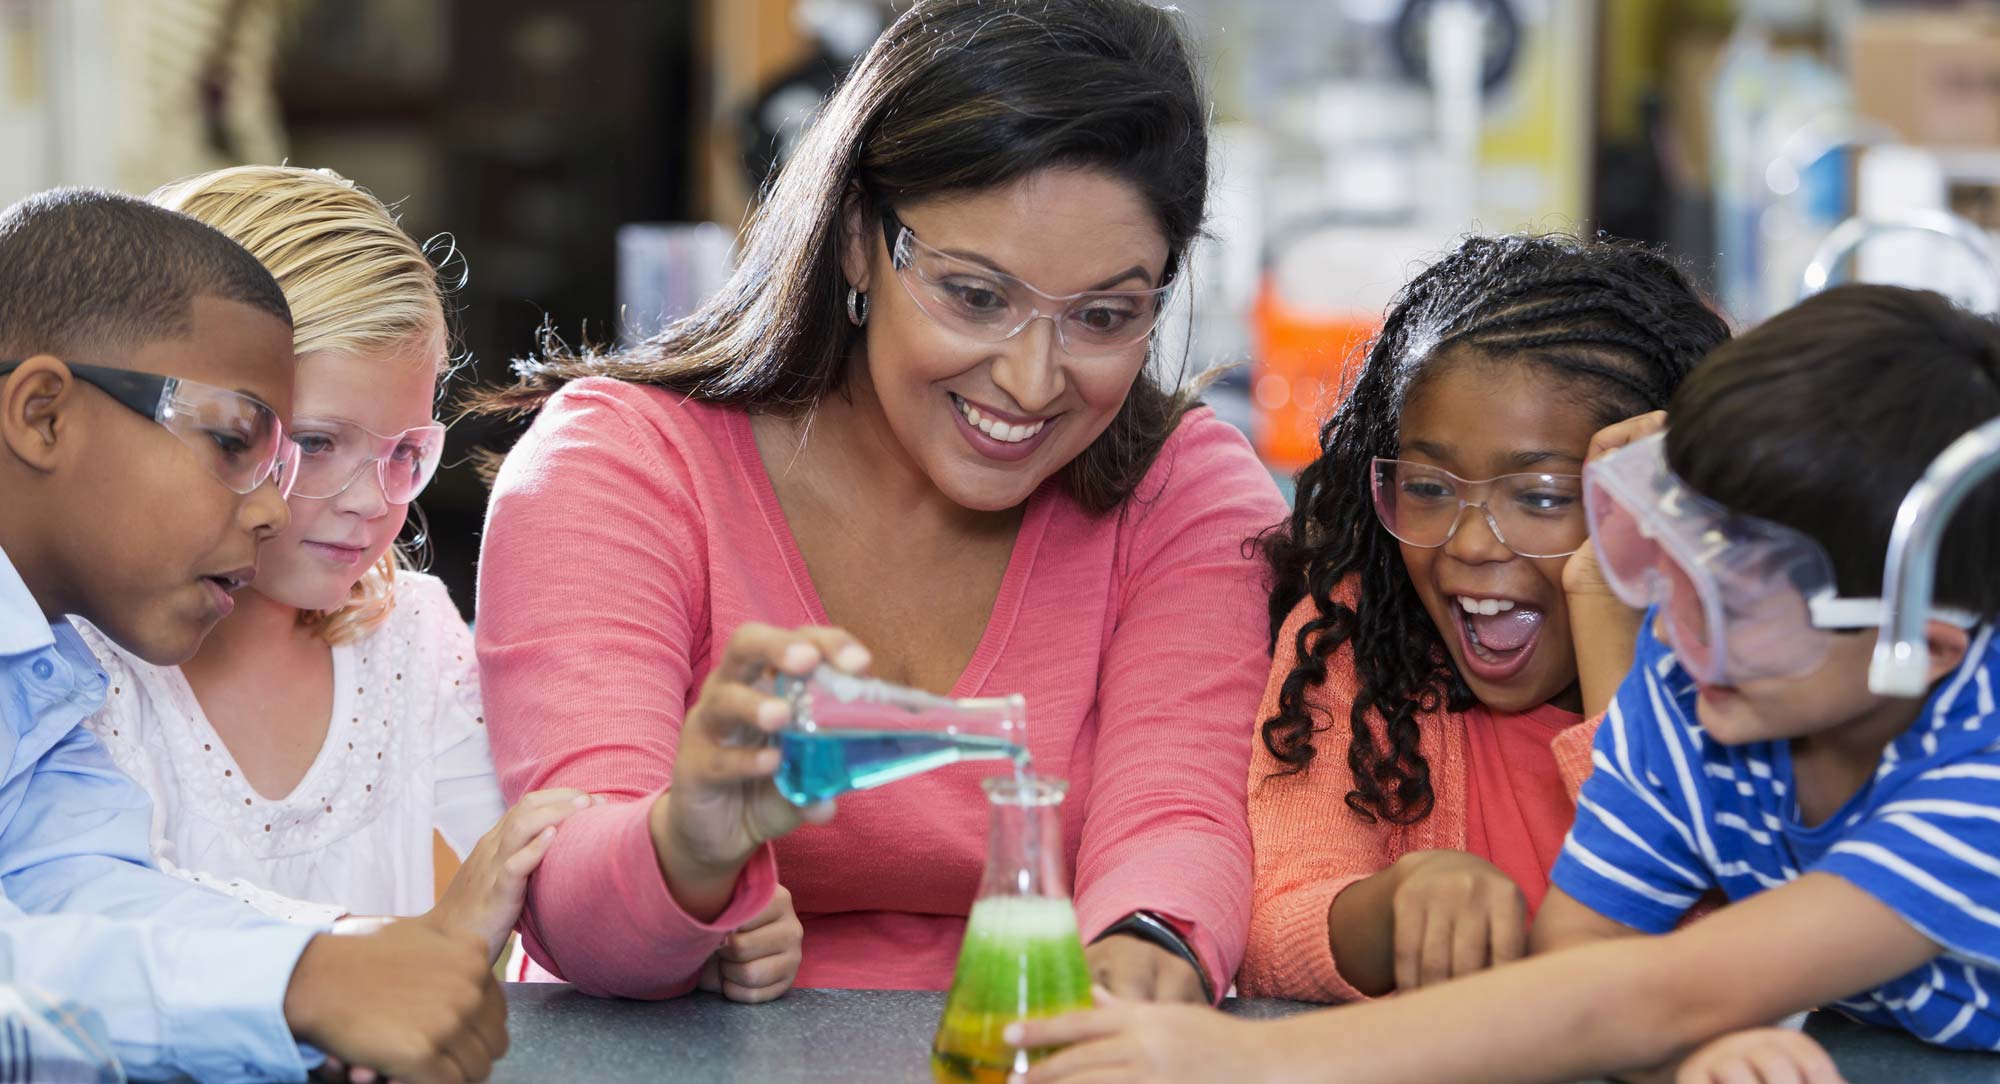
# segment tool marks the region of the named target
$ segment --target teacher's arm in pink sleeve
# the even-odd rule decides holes
[[[712,922],[696,921],[675,902],[659,867],[650,831],[650,810],[669,785],[698,651],[704,651],[708,561],[693,480],[683,459],[645,415],[644,390],[593,380],[554,398],[508,459],[495,486],[481,558],[476,636],[490,743],[503,790],[510,803],[529,791],[573,786],[611,799],[566,820],[532,881],[522,919],[524,942],[535,960],[588,993],[639,998],[669,998],[691,990],[701,966],[729,931],[760,912],[774,893],[777,872],[767,846],[751,859],[726,910]]]
[[[1140,518],[1121,558],[1117,623],[1103,666],[1098,697],[1098,737],[1076,875],[1080,927],[1087,940],[1135,910],[1154,911],[1188,936],[1217,997],[1227,990],[1245,953],[1251,896],[1251,838],[1246,817],[1246,789],[1252,725],[1268,671],[1268,596],[1263,563],[1246,554],[1246,543],[1286,515],[1277,488],[1240,435],[1205,412],[1185,423],[1124,513]]]

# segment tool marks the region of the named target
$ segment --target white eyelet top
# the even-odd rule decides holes
[[[210,723],[178,667],[155,667],[127,653],[85,622],[76,622],[109,677],[105,708],[85,723],[107,746],[116,764],[151,793],[153,853],[163,870],[211,886],[280,919],[321,924],[345,914],[407,916],[429,911],[435,900],[433,830],[462,858],[504,813],[484,727],[472,637],[440,580],[405,570],[396,577],[396,605],[386,620],[367,634],[333,647],[334,708],[325,743],[298,785],[283,799],[266,799],[251,787]]]

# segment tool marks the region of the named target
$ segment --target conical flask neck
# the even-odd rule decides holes
[[[1064,867],[1061,804],[1067,785],[1026,775],[989,779],[984,783],[989,802],[989,839],[986,865],[979,893],[981,899],[1000,896],[1068,899],[1069,889]]]

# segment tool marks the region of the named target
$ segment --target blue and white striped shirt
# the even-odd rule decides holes
[[[1607,918],[1651,933],[1667,932],[1702,894],[1717,887],[1735,901],[1815,871],[1839,876],[1877,898],[1944,949],[1938,957],[1902,977],[1837,1004],[1865,1022],[1899,1028],[1935,1044],[1959,1048],[2000,1049],[2000,763],[2000,713],[1995,710],[1995,685],[2000,683],[2000,645],[1989,626],[1978,630],[1964,663],[1941,687],[1909,729],[1889,745],[1872,780],[1821,825],[1800,824],[1788,741],[1727,746],[1707,739],[1697,723],[1695,683],[1651,632],[1650,613],[1642,630],[1634,668],[1619,689],[1595,740],[1593,773],[1581,790],[1577,818],[1552,875],[1554,885]]]

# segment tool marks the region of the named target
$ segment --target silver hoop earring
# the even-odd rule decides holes
[[[850,286],[847,297],[847,312],[850,322],[857,327],[865,326],[869,317],[869,309],[867,295]]]

